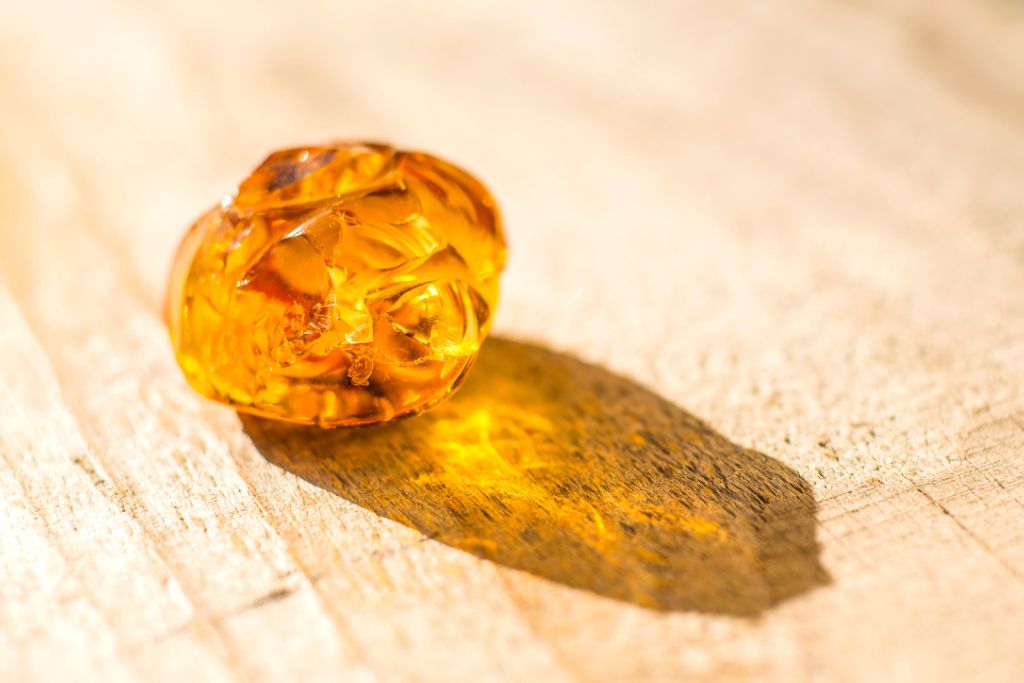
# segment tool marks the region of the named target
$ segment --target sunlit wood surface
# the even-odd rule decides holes
[[[199,3],[95,1],[0,3],[0,680],[678,681],[1021,681],[1024,664],[1024,8],[1020,0],[724,1],[491,3]],[[370,137],[437,152],[471,169],[491,185],[504,209],[512,249],[495,331],[463,392],[433,413],[381,429],[322,433],[246,418],[196,397],[176,369],[159,313],[170,256],[185,227],[273,148],[338,137]]]

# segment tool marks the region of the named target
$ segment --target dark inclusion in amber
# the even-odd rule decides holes
[[[498,279],[505,261],[505,241],[497,208],[487,189],[468,173],[433,156],[370,143],[343,143],[276,151],[242,182],[236,193],[202,216],[184,239],[175,261],[167,302],[167,315],[176,357],[191,385],[204,395],[250,413],[298,423],[336,426],[378,423],[423,410],[452,394],[470,367],[487,332],[498,297]]]

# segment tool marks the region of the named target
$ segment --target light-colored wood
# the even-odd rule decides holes
[[[0,4],[0,207],[0,672],[3,680],[703,681],[1020,681],[1024,675],[1024,6],[1018,0],[557,3],[202,3],[93,1]],[[472,169],[492,186],[504,209],[512,249],[495,334],[463,392],[433,413],[377,430],[319,433],[242,418],[193,394],[174,365],[159,314],[168,261],[186,225],[274,147],[355,135],[436,151]]]

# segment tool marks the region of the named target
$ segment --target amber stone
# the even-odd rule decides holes
[[[433,156],[374,143],[341,143],[275,151],[233,193],[197,220],[184,239],[175,260],[167,301],[167,318],[176,357],[191,385],[204,395],[250,413],[297,423],[336,426],[378,423],[421,411],[451,395],[469,370],[486,335],[498,297],[498,280],[505,261],[505,241],[497,206],[486,188],[466,171]]]

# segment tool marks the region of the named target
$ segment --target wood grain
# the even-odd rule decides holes
[[[1019,681],[1024,669],[1024,9],[1019,0],[581,3],[311,3],[300,5],[95,1],[0,4],[0,521],[0,676],[3,680],[728,681]],[[493,187],[504,210],[512,247],[495,332],[464,390],[435,412],[391,426],[352,432],[303,431],[245,418],[196,397],[176,369],[159,313],[170,258],[185,226],[274,147],[358,135],[438,152],[473,170]]]

